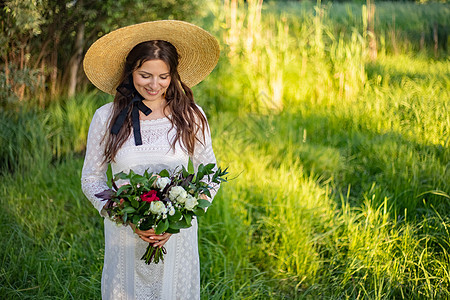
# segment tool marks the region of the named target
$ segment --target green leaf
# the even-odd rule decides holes
[[[145,178],[145,177],[138,174],[134,174],[130,179],[130,183],[134,186],[135,186],[140,183],[140,184],[144,184],[147,180],[147,178]]]
[[[188,171],[186,170],[184,166],[182,166],[182,177],[185,178],[186,178],[190,175]]]
[[[196,183],[199,183],[203,178],[205,174],[204,173],[204,168],[203,164],[200,164],[198,168],[197,174],[196,177]]]
[[[184,218],[187,226],[188,224],[189,228],[191,225],[192,217],[189,213],[185,213],[187,214],[184,214]]]
[[[204,216],[205,214],[205,212],[203,208],[198,207],[196,208],[195,208],[194,212],[196,216]]]
[[[116,193],[117,196],[120,196],[120,194],[129,188],[133,187],[129,184],[127,184],[122,186],[121,186]]]
[[[195,174],[194,167],[193,163],[190,157],[189,156],[188,167],[188,173],[191,174]]]
[[[133,215],[132,222],[133,224],[137,225],[140,219],[140,216],[139,215],[135,215],[134,217]]]
[[[161,170],[163,171],[160,171],[158,175],[162,177],[170,177],[170,176],[169,172],[165,169]]]
[[[133,197],[129,198],[132,208],[133,207],[136,209],[138,209],[139,205],[139,202],[134,198],[136,197]]]
[[[227,168],[224,170],[220,169],[222,168],[217,168],[219,169],[215,172],[211,181],[212,182],[216,183],[227,182],[227,179],[222,177],[228,174],[227,170],[229,169]]]
[[[212,203],[207,200],[203,199],[199,199],[197,200],[198,202],[198,207],[201,208],[206,208],[212,205]]]
[[[148,211],[150,204],[151,203],[145,202],[141,202],[139,208],[137,209],[137,213],[142,215],[146,211]]]
[[[202,172],[198,172],[195,179],[195,183],[197,183],[197,185],[200,181],[201,180],[203,179],[204,175]]]
[[[127,213],[133,213],[137,210],[131,206],[127,206],[129,207],[125,207],[124,209],[121,210],[126,214]]]
[[[205,174],[209,174],[207,175],[214,173],[213,171],[212,171],[215,166],[215,164],[213,163],[209,163],[211,164],[207,164],[204,168],[205,172]]]
[[[169,215],[168,218],[170,221],[176,221],[180,220],[180,219],[182,216],[181,212],[178,210],[176,210],[174,215],[172,216]]]
[[[180,229],[173,229],[170,227],[165,231],[168,233],[175,234],[180,232]]]
[[[150,218],[145,218],[143,222],[140,224],[139,229],[145,231],[151,229],[153,224],[153,220]]]
[[[170,224],[169,226],[171,229],[178,230],[183,228],[187,228],[191,226],[187,226],[184,219],[179,221],[171,223]]]
[[[125,224],[127,221],[128,215],[125,211],[122,218],[122,219]]]
[[[114,179],[115,181],[121,179],[123,180],[128,179],[128,174],[124,173],[125,172],[121,172],[119,173],[118,173],[114,175]]]
[[[167,219],[163,220],[161,220],[156,227],[155,232],[157,234],[161,234],[166,231],[169,227],[169,223]]]

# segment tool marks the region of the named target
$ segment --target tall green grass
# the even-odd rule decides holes
[[[0,125],[2,129],[0,133],[0,172],[25,172],[31,169],[44,169],[50,164],[73,154],[82,152],[85,147],[89,124],[94,112],[98,107],[107,102],[108,97],[98,96],[98,92],[88,94],[81,94],[74,98],[65,99],[52,103],[46,109],[30,108],[26,105],[18,106],[18,110],[0,111]]]
[[[450,5],[444,2],[422,3],[405,2],[400,5],[395,2],[384,1],[380,2],[375,1],[371,4],[375,6],[374,30],[380,53],[398,54],[403,53],[420,52],[434,56],[434,30],[437,30],[438,57],[445,59],[448,55],[448,38],[450,22],[448,16],[450,12]],[[356,3],[322,1],[322,8],[326,10],[328,16],[324,21],[332,34],[338,36],[340,32],[350,37],[354,28],[362,32],[366,28],[363,5]],[[272,1],[263,7],[263,13],[269,14],[274,13],[278,15],[283,15],[291,21],[298,20],[302,22],[310,18],[317,6],[316,1],[303,1],[299,3],[292,1]]]
[[[54,167],[50,165],[43,168],[38,166],[31,168],[27,174],[16,173],[9,176],[2,176],[2,183],[0,189],[2,208],[0,215],[2,222],[2,248],[0,256],[0,294],[2,299],[98,299],[103,257],[102,222],[88,207],[80,186],[80,178],[82,162],[80,159],[66,161]]]
[[[204,100],[213,114],[216,147],[219,159],[240,175],[230,187],[225,187],[222,196],[226,203],[207,217],[211,222],[220,219],[219,232],[201,226],[204,244],[209,250],[203,259],[209,265],[203,278],[205,286],[230,282],[237,290],[204,291],[217,298],[344,298],[388,299],[393,298],[445,298],[449,296],[448,213],[450,207],[449,140],[449,60],[435,60],[409,52],[393,56],[381,54],[375,62],[369,61],[367,36],[360,26],[351,27],[340,33],[331,23],[333,10],[317,6],[314,14],[305,13],[301,22],[284,10],[281,16],[267,12],[256,1],[248,1],[246,8],[234,12],[232,6],[213,7],[216,34],[222,35],[224,52],[221,64],[209,80],[197,89],[197,97]],[[256,276],[257,288],[245,279]],[[217,248],[230,250],[212,255]],[[220,272],[223,268],[235,271],[231,274]]]
[[[255,1],[240,2],[237,11],[222,3],[209,4],[211,13],[199,22],[219,38],[223,50],[219,65],[207,80],[195,88],[196,99],[208,114],[216,156],[221,165],[231,170],[230,182],[222,187],[199,227],[202,293],[202,299],[443,299],[450,298],[450,220],[448,214],[450,208],[449,93],[450,63],[447,58],[435,58],[433,51],[413,52],[414,47],[405,47],[397,53],[381,51],[376,61],[369,60],[366,35],[356,6],[319,6],[284,3],[288,10],[279,11]],[[95,109],[107,100],[95,93],[57,102],[44,111],[0,112],[2,127],[0,153],[2,172],[0,188],[2,249],[0,253],[0,297],[8,299],[95,299],[100,297],[100,281],[103,251],[102,220],[81,193],[79,181],[82,158],[78,154],[83,149],[90,119]],[[380,20],[390,18],[389,9],[404,11],[404,16],[440,15],[447,5],[413,6],[424,11],[411,11],[411,4],[380,4],[376,5]]]
[[[229,119],[212,123],[227,130],[215,133],[215,147],[220,149],[218,159],[241,175],[224,188],[210,211],[206,223],[219,224],[215,227],[201,226],[203,246],[208,250],[203,258],[206,263],[204,285],[219,284],[229,276],[229,280],[239,287],[247,285],[246,279],[254,275],[272,289],[260,290],[257,297],[263,299],[269,290],[273,298],[340,297],[379,299],[404,298],[444,298],[448,296],[449,272],[449,220],[445,213],[448,209],[448,195],[433,196],[428,194],[410,196],[410,189],[420,189],[420,181],[409,180],[407,174],[398,174],[399,179],[382,178],[381,173],[389,171],[389,163],[384,166],[380,164],[377,178],[362,175],[357,171],[368,172],[374,167],[368,160],[373,149],[379,141],[372,142],[363,135],[333,147],[317,137],[316,142],[309,141],[308,134],[304,135],[295,117],[317,124],[320,119],[309,116],[282,116],[278,122],[266,117],[259,121],[264,128],[276,127],[275,134],[268,136],[254,136],[251,129],[241,129],[249,120],[236,120],[234,115],[227,115]],[[365,144],[354,153],[367,161],[359,163],[340,154],[349,151],[348,145],[356,145],[358,139],[362,139]],[[419,208],[405,208],[398,214],[400,202],[424,201]],[[408,154],[414,152],[414,145],[393,139],[388,144],[404,147]],[[434,166],[442,168],[435,160],[423,178],[433,182]],[[223,291],[216,298],[233,297],[235,291]],[[390,145],[379,149],[381,155],[389,155]],[[236,271],[229,275],[219,271],[225,267]],[[440,182],[442,189],[448,191],[448,183]],[[414,168],[423,168],[417,160]],[[396,197],[391,190],[399,189]],[[231,124],[239,124],[232,128],[225,126]],[[225,247],[228,251],[217,251]],[[284,135],[275,135],[289,131]]]

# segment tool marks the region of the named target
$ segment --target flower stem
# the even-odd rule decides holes
[[[163,247],[153,247],[153,244],[149,243],[148,247],[147,247],[146,251],[140,260],[144,260],[147,265],[151,264],[152,262],[156,264],[158,264],[160,260],[164,262],[164,254],[166,254],[167,253],[165,248]]]

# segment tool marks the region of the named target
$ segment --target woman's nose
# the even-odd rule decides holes
[[[149,85],[150,87],[155,88],[158,86],[158,79],[156,78],[150,78]]]

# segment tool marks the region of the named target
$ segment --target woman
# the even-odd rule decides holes
[[[182,164],[186,166],[190,156],[196,168],[200,163],[216,163],[206,118],[200,107],[195,104],[190,87],[201,81],[212,71],[218,60],[219,48],[216,39],[199,27],[185,22],[175,21],[155,21],[121,28],[101,38],[91,46],[84,59],[84,69],[91,82],[100,89],[115,96],[114,101],[103,106],[96,111],[89,129],[85,161],[82,172],[82,189],[99,213],[104,217],[103,203],[93,195],[106,189],[106,171],[109,163],[113,173],[133,171],[142,174],[146,170],[157,172],[163,169],[174,169]],[[197,238],[197,224],[194,219],[192,227],[173,235],[166,233],[157,236],[153,230],[146,231],[134,230],[129,226],[119,227],[105,217],[105,253],[102,277],[102,299],[200,299],[200,277]],[[149,242],[156,247],[165,247],[167,251],[163,263],[146,265],[141,258]]]

